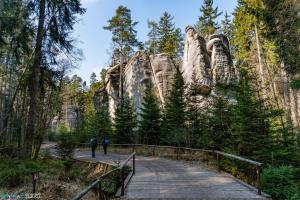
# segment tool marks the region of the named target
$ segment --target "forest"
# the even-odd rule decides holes
[[[300,199],[300,54],[300,3],[296,0],[239,0],[233,13],[221,12],[212,0],[205,0],[199,6],[199,16],[192,27],[206,40],[213,34],[223,34],[229,39],[232,63],[239,71],[239,80],[230,90],[230,99],[227,87],[215,86],[215,95],[211,95],[209,106],[202,107],[197,96],[198,88],[196,84],[186,84],[179,66],[182,62],[184,49],[184,31],[177,27],[173,15],[167,12],[162,13],[158,21],[148,20],[148,41],[138,41],[136,27],[138,21],[132,21],[133,10],[121,5],[116,9],[113,17],[107,20],[107,26],[97,28],[111,33],[112,50],[109,65],[98,75],[91,73],[89,86],[79,75],[69,75],[83,57],[82,51],[76,47],[76,41],[71,35],[79,17],[87,12],[79,0],[66,1],[62,0],[0,0],[0,151],[1,167],[0,177],[5,177],[5,160],[39,162],[41,144],[48,141],[55,142],[65,141],[66,145],[88,143],[93,135],[100,139],[106,136],[115,144],[138,144],[163,145],[218,150],[238,155],[264,163],[263,180],[263,188],[275,199]],[[166,54],[173,59],[177,68],[172,87],[164,103],[160,102],[152,84],[148,84],[143,96],[142,105],[138,113],[131,100],[121,88],[114,118],[111,117],[106,105],[98,101],[99,93],[106,85],[106,73],[116,65],[120,66],[120,87],[123,88],[124,66],[137,51],[144,51],[147,55]],[[228,171],[234,172],[235,168],[231,167]],[[0,179],[0,186],[6,185]]]

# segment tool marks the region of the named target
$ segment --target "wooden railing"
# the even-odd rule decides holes
[[[166,153],[167,150],[172,150],[172,155],[174,155],[177,160],[181,159],[183,154],[188,153],[186,154],[191,155],[194,153],[199,152],[213,155],[217,162],[217,169],[220,170],[221,168],[221,162],[220,164],[221,157],[224,157],[244,162],[245,163],[255,166],[256,181],[255,187],[257,188],[257,192],[260,196],[261,194],[261,172],[263,163],[262,163],[235,155],[215,150],[197,149],[183,147],[167,146],[150,145],[138,144],[110,144],[111,148],[112,147],[130,148],[130,151],[139,153],[139,148],[140,148],[145,152],[147,152],[147,155],[156,156],[160,156],[159,154],[159,150],[163,148],[163,153]],[[83,147],[87,147],[90,145],[87,143],[81,143],[80,146]],[[207,162],[208,162],[208,156],[206,156],[203,160]]]
[[[213,151],[217,158],[217,162],[218,170],[220,170],[220,156],[222,156],[237,160],[253,165],[256,167],[256,186],[258,194],[261,195],[261,174],[262,166],[263,164],[259,162],[248,159],[235,155],[227,153],[226,153],[219,151]]]
[[[108,177],[115,172],[120,171],[120,181],[121,185],[120,190],[120,195],[123,196],[125,192],[125,189],[127,186],[132,177],[135,173],[135,152],[133,152],[126,160],[121,163],[121,165],[114,169],[104,174],[97,178],[97,180],[87,187],[73,198],[72,200],[79,200],[92,190],[95,189],[97,189],[97,195],[99,200],[104,200],[105,198],[103,194],[104,194],[102,187],[102,182]],[[131,159],[132,161],[132,170],[127,177],[126,179],[125,175],[125,167]]]

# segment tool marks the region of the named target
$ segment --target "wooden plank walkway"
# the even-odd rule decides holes
[[[257,195],[256,191],[240,181],[227,174],[210,169],[203,165],[195,167],[181,161],[177,161],[153,157],[148,157],[136,156],[136,172],[128,186],[125,192],[125,196],[120,199],[203,199],[207,200],[216,199],[226,199],[230,200],[239,199],[267,199],[262,196]],[[127,158],[128,155],[123,155],[111,153],[107,155],[103,155],[103,153],[96,153],[96,158],[92,158],[89,151],[78,150],[75,154],[75,158],[86,160],[97,160],[113,164]]]

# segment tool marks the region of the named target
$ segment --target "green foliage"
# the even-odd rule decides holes
[[[266,106],[266,101],[259,96],[259,91],[255,90],[250,84],[251,80],[247,74],[243,74],[238,87],[237,92],[236,98],[237,102],[234,107],[235,111],[234,116],[235,141],[237,148],[237,152],[241,155],[245,156],[262,161],[268,160],[268,155],[270,155],[271,143],[271,138],[270,119],[277,116],[272,115],[276,113],[270,108]]]
[[[55,141],[56,139],[56,132],[51,130],[50,129],[47,133],[47,139],[50,141]]]
[[[125,57],[131,55],[133,51],[133,47],[137,47],[140,43],[137,39],[135,27],[138,23],[139,22],[133,22],[131,18],[131,10],[124,6],[119,6],[116,10],[115,16],[114,16],[109,20],[108,21],[108,25],[103,27],[106,31],[107,30],[111,31],[112,35],[112,40],[116,45],[119,50]]]
[[[183,53],[183,37],[179,28],[175,28],[175,24],[173,22],[173,18],[169,13],[165,12],[164,12],[160,19],[158,23],[151,21],[149,24],[151,29],[148,35],[149,37],[149,41],[148,43],[152,44],[152,46],[157,44],[158,49],[157,49],[156,53],[166,53],[177,58],[181,57]],[[148,50],[151,52],[151,49]],[[154,47],[149,47],[152,48]]]
[[[255,16],[252,15],[244,4],[243,1],[239,1],[237,6],[234,12],[234,21],[233,19],[234,25],[233,39],[232,43],[234,46],[235,50],[235,54],[234,56],[239,63],[243,63],[243,66],[239,65],[241,67],[248,66],[251,60],[251,49],[253,44],[252,43],[253,39],[252,38],[254,34],[253,32],[254,30],[253,26],[255,21]]]
[[[275,41],[281,61],[287,71],[292,74],[296,74],[300,69],[300,59],[299,55],[300,51],[299,47],[300,39],[299,37],[300,21],[299,13],[300,9],[300,5],[299,1],[287,0],[280,0],[276,1],[266,0],[265,3],[265,9],[263,13],[261,13],[262,19],[267,26],[267,38]]]
[[[159,144],[161,132],[161,112],[160,110],[158,101],[154,93],[152,85],[150,85],[145,89],[145,94],[143,100],[141,111],[141,119],[139,123],[139,133],[142,143],[147,144]]]
[[[223,33],[226,37],[227,36],[230,42],[231,43],[233,36],[233,29],[234,29],[232,21],[230,18],[230,15],[226,12],[225,11],[224,20],[221,21],[221,26],[220,30],[222,34]]]
[[[214,8],[213,7],[214,0],[204,0],[203,3],[203,4],[200,9],[201,15],[198,20],[197,25],[197,27],[202,36],[203,36],[206,38],[215,33],[220,27],[216,21],[216,19],[223,13],[218,11],[218,7]]]
[[[290,85],[292,89],[300,89],[300,79],[296,79],[292,81]]]
[[[172,89],[166,101],[164,111],[162,131],[162,139],[164,143],[174,145],[183,145],[185,141],[181,139],[185,137],[176,137],[175,139],[174,135],[176,135],[180,134],[180,135],[184,134],[185,120],[185,113],[186,105],[184,96],[185,86],[184,80],[182,76],[182,74],[178,69],[177,72],[175,76],[175,78]],[[176,138],[178,138],[181,140],[176,140]]]
[[[97,81],[96,77],[97,77],[95,73],[93,72],[90,77],[90,83],[91,85],[96,83]]]
[[[15,187],[23,183],[24,183],[25,178],[26,176],[30,176],[32,172],[40,171],[41,169],[40,165],[37,162],[29,160],[11,160],[8,158],[1,158],[0,167],[1,171],[0,172],[0,186],[5,187]]]
[[[61,159],[66,160],[70,160],[73,156],[74,150],[76,146],[76,143],[74,137],[71,132],[62,132],[59,136],[56,149],[58,154],[59,155]]]
[[[232,127],[234,122],[233,117],[233,108],[231,104],[229,103],[229,99],[225,92],[220,88],[216,89],[216,93],[213,97],[211,108],[211,109],[208,110],[208,119],[209,123],[207,132],[210,136],[205,136],[211,138],[209,143],[205,145],[207,147],[218,150],[222,150],[226,151],[226,149],[232,149],[232,135],[233,137]]]
[[[149,30],[148,37],[149,38],[148,41],[146,41],[147,50],[151,53],[156,54],[154,53],[158,53],[159,39],[158,27],[158,23],[154,21],[147,21]]]
[[[205,112],[205,111],[201,106],[201,100],[199,97],[199,87],[197,83],[195,74],[193,74],[192,77],[192,81],[187,88],[185,97],[186,107],[186,122],[187,126],[186,129],[187,133],[185,141],[186,141],[185,147],[186,146],[191,147],[195,147],[195,146],[203,148],[204,147],[208,144],[208,141],[205,141],[205,131],[208,130],[208,126],[207,128],[208,122],[208,117]]]
[[[273,199],[278,200],[295,200],[300,199],[300,194],[299,189],[296,184],[294,180],[294,170],[292,167],[288,166],[283,166],[281,167],[264,169],[262,175],[262,187],[263,191],[271,195]]]
[[[131,103],[126,97],[124,100],[123,106],[122,107],[120,103],[116,111],[114,126],[115,129],[114,134],[114,139],[116,143],[131,143],[135,141],[135,130],[137,126],[136,121],[136,116]]]

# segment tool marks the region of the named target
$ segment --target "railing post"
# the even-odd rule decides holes
[[[153,146],[152,151],[152,156],[155,156],[155,146]]]
[[[124,175],[124,165],[121,169],[121,196],[124,196],[125,190]]]
[[[260,179],[261,173],[261,166],[257,165],[256,168],[257,179],[257,183],[258,195],[261,195],[261,177]]]
[[[102,200],[101,191],[101,181],[99,181],[98,188],[98,200]]]
[[[218,151],[217,153],[217,166],[219,172],[220,170],[220,157]]]
[[[176,148],[177,155],[176,159],[179,160],[179,150],[180,149]]]
[[[133,156],[133,174],[135,174],[135,153]]]

